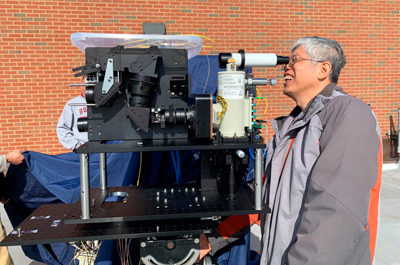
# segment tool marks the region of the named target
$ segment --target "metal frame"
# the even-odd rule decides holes
[[[81,153],[80,156],[81,188],[81,208],[82,214],[81,218],[84,220],[87,220],[91,218],[90,194],[89,169],[89,157],[87,153]],[[262,148],[255,148],[255,152],[254,187],[255,187],[254,194],[254,209],[260,211],[263,209],[262,200]],[[100,153],[100,189],[103,190],[107,189],[105,153]],[[181,150],[189,150],[198,149],[198,147],[203,150],[210,149],[210,146],[205,145],[203,146],[169,146],[168,150],[172,150],[176,149]],[[229,144],[223,146],[226,148],[231,147],[227,149],[234,149],[238,148],[238,144]],[[259,144],[247,144],[247,148],[254,146],[258,147],[263,145]],[[221,146],[218,145],[211,149],[221,149]]]

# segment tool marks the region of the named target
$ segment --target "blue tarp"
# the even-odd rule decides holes
[[[75,202],[79,199],[80,193],[80,178],[79,155],[73,153],[69,153],[52,156],[34,152],[24,152],[25,162],[17,166],[11,166],[7,174],[6,179],[10,194],[10,202],[4,205],[12,224],[15,228],[20,223],[37,208],[42,204],[69,203]],[[108,186],[126,186],[132,184],[137,175],[139,163],[139,153],[119,153],[117,154],[107,154],[108,180]],[[51,244],[51,248],[58,260],[54,258],[48,246],[39,245],[35,246],[24,246],[23,249],[25,253],[29,258],[49,264],[68,264],[72,259],[73,249],[65,244]],[[89,158],[90,164],[90,179],[91,187],[99,187],[99,154],[90,154]]]

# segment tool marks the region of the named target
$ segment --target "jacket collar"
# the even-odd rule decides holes
[[[281,130],[283,125],[288,119],[295,120],[296,125],[295,125],[290,129],[299,127],[306,123],[318,112],[324,107],[322,100],[323,98],[327,98],[331,97],[335,90],[338,91],[343,92],[342,88],[333,83],[330,83],[316,96],[308,103],[306,107],[303,111],[297,105],[288,116],[281,117],[271,120],[272,127],[276,134]]]
[[[335,88],[340,88],[335,85],[337,84],[331,83],[330,83],[315,97],[308,103],[306,107],[303,111],[304,115],[306,115],[306,114],[309,110],[315,101],[318,96],[329,97],[331,97]]]

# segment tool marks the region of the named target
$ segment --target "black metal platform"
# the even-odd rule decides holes
[[[5,238],[0,244],[4,246],[27,245],[93,240],[174,236],[192,234],[211,233],[212,222],[209,217],[266,213],[270,211],[267,207],[259,211],[254,210],[251,194],[244,188],[239,190],[235,201],[229,201],[224,195],[217,192],[202,192],[198,186],[175,186],[166,188],[122,187],[109,187],[106,191],[102,191],[98,188],[91,189],[91,196],[93,203],[91,208],[92,218],[85,220],[80,219],[80,201],[73,204],[64,204],[42,205]],[[127,201],[113,201],[103,203],[108,194],[117,193],[128,193]],[[20,228],[21,236],[18,236],[18,228]]]
[[[136,187],[130,186],[128,187],[109,187],[105,192],[98,189],[91,189],[90,193],[90,197],[92,201],[91,208],[91,218],[85,220],[81,219],[81,205],[79,201],[69,208],[64,220],[64,224],[74,224],[93,223],[112,222],[179,219],[197,218],[215,216],[223,216],[267,213],[267,209],[257,211],[254,209],[253,194],[244,187],[238,190],[235,201],[230,201],[222,194],[215,191],[202,191],[198,186],[179,186],[160,188],[156,188]],[[103,202],[108,195],[113,193],[126,193],[128,196],[126,201]]]
[[[88,153],[108,153],[131,152],[161,151],[182,150],[210,150],[233,149],[245,149],[266,148],[266,144],[243,142],[222,142],[218,144],[214,144],[210,142],[206,143],[195,142],[191,137],[186,139],[177,139],[155,140],[129,140],[111,143],[110,142],[94,141],[90,141],[76,149],[74,151],[79,154]]]
[[[62,221],[66,214],[70,210],[71,204],[58,204],[54,205],[42,205],[24,221],[17,227],[21,228],[21,234],[19,238],[17,230],[12,231],[1,243],[2,246],[29,245],[53,243],[73,242],[78,241],[116,239],[133,238],[154,237],[175,236],[191,234],[199,234],[203,233],[207,234],[211,232],[211,222],[198,219],[189,219],[184,222],[180,220],[174,220],[170,222],[158,222],[150,221],[128,222],[102,223],[96,223],[73,225],[64,225]]]

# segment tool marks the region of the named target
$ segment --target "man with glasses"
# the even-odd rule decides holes
[[[272,212],[262,217],[263,237],[262,241],[261,264],[330,264],[334,265],[373,264],[378,224],[380,182],[382,161],[382,149],[379,125],[371,108],[365,103],[347,94],[337,85],[340,72],[346,64],[346,58],[341,47],[336,41],[320,37],[306,37],[297,41],[290,49],[291,54],[289,64],[284,66],[284,88],[283,93],[295,101],[296,106],[288,116],[275,119],[271,122],[275,135],[268,145],[267,165],[265,174],[266,180],[263,187],[264,195],[263,199]]]

